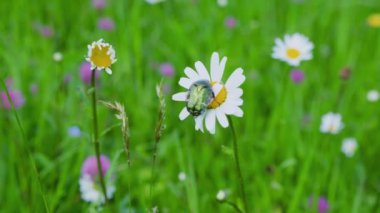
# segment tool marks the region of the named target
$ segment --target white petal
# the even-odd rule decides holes
[[[227,101],[223,103],[219,108],[222,112],[228,115],[230,115],[234,113],[235,112],[235,108],[236,106],[232,103],[228,101]]]
[[[189,116],[190,114],[186,108],[185,106],[180,113],[179,116],[180,120],[183,120]]]
[[[216,114],[215,110],[209,110],[206,115],[206,122],[205,120],[207,130],[212,134],[215,134],[216,115]]]
[[[243,112],[239,107],[235,107],[235,111],[234,109],[235,112],[232,114],[238,117],[243,117]]]
[[[202,62],[198,61],[195,64],[196,69],[199,75],[201,80],[205,80],[210,81],[210,78],[208,73],[207,70]]]
[[[214,95],[217,96],[222,89],[223,87],[221,84],[217,83],[213,85],[212,88]]]
[[[276,59],[280,59],[283,60],[283,58],[286,58],[286,54],[285,56],[286,51],[286,47],[284,46],[275,46],[273,49],[272,57]]]
[[[286,59],[285,61],[290,65],[295,67],[299,66],[301,60],[299,59],[301,58],[296,58],[298,59]]]
[[[239,98],[235,99],[231,99],[229,100],[230,102],[231,103],[235,105],[235,106],[239,106],[243,105],[243,100]]]
[[[236,98],[240,98],[243,94],[243,90],[240,88],[234,88],[236,89],[232,89],[228,91],[228,94],[229,98],[235,99]]]
[[[188,92],[181,92],[174,94],[172,97],[173,100],[176,101],[185,101],[187,100]]]
[[[226,87],[229,89],[231,89],[239,87],[245,80],[245,76],[243,74],[243,70],[241,68],[237,68],[231,75],[227,81],[226,83]]]
[[[284,40],[285,44],[289,44],[292,40],[292,37],[288,34],[287,33],[284,37]]]
[[[184,71],[187,76],[190,80],[195,81],[199,80],[199,76],[198,73],[191,68],[190,67],[186,67]]]
[[[227,101],[220,106],[220,110],[226,114],[227,115],[234,115],[238,117],[242,117],[243,116],[243,112],[237,104],[231,101]]]
[[[216,110],[216,115],[219,123],[220,123],[223,128],[225,128],[229,126],[228,120],[225,114],[219,109]]]
[[[92,70],[96,69],[96,65],[91,62],[91,70]]]
[[[225,66],[227,59],[227,57],[223,57],[219,64],[219,57],[218,53],[214,52],[212,56],[211,63],[211,80],[216,82],[220,82],[222,78],[224,71]]]
[[[106,73],[110,75],[112,74],[112,70],[111,69],[107,67],[108,68],[105,68]]]
[[[214,81],[215,77],[218,75],[219,69],[219,54],[216,52],[215,51],[212,55],[210,65],[211,80]]]
[[[217,73],[215,73],[219,68],[219,54],[216,52],[214,52],[211,57],[210,68],[211,77],[212,81],[214,79],[213,76]]]
[[[184,77],[182,77],[181,79],[180,77],[179,85],[187,89],[189,89],[193,82],[189,79]]]
[[[202,130],[200,131],[204,132],[203,127],[203,120],[205,116],[204,114],[200,115],[195,118],[195,129],[198,130]]]
[[[225,66],[227,59],[227,57],[223,57],[220,63],[219,67],[219,71],[218,75],[219,74],[215,79],[214,81],[216,81],[220,82],[222,78],[224,72]]]
[[[276,47],[281,48],[285,48],[285,45],[281,39],[277,38],[275,40]]]

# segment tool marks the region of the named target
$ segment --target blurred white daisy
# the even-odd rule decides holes
[[[275,190],[281,190],[282,189],[282,185],[278,182],[276,181],[272,181],[271,183],[271,187]]]
[[[94,180],[94,178],[88,175],[85,175],[80,178],[79,182],[81,194],[81,197],[84,201],[96,204],[103,204],[105,201],[103,194],[100,188],[100,184],[96,183],[98,182]],[[112,198],[113,195],[115,191],[115,187],[112,182],[109,182],[106,187],[107,193],[107,197],[108,199]]]
[[[308,38],[299,33],[294,33],[296,34],[290,35],[286,34],[284,37],[284,41],[277,37],[275,40],[275,45],[273,49],[272,57],[279,60],[287,62],[290,66],[298,66],[302,60],[308,60],[312,59],[312,50],[314,46],[312,42],[310,42]]]
[[[96,204],[96,205],[103,204],[105,201],[98,178],[98,174],[97,161],[95,156],[89,156],[84,162],[82,166],[81,176],[79,180],[80,191],[81,193],[81,197],[84,201]],[[106,190],[108,199],[112,198],[113,195],[116,189],[114,185],[114,180],[115,179],[111,178],[106,181]],[[107,156],[102,155],[100,159],[101,165],[101,169],[104,177],[109,170],[110,166],[110,162]]]
[[[185,181],[187,177],[185,172],[180,172],[178,175],[178,179],[181,181]]]
[[[159,211],[158,206],[155,206],[153,207],[151,212],[154,213],[158,213]]]
[[[151,4],[155,4],[160,3],[166,1],[164,0],[144,0],[148,3]]]
[[[226,7],[228,3],[228,0],[217,0],[217,4],[221,7]]]
[[[55,52],[53,55],[53,60],[57,62],[59,62],[63,60],[63,56],[62,53],[58,52]]]
[[[371,102],[375,102],[379,100],[380,96],[379,92],[376,90],[370,90],[367,94],[367,100]]]
[[[116,62],[115,54],[115,50],[113,48],[109,43],[106,43],[101,39],[95,42],[94,42],[90,45],[88,45],[88,54],[86,60],[90,62],[91,64],[91,68],[92,70],[96,68],[96,69],[101,70],[105,69],[105,70],[108,74],[112,74],[112,70],[110,68],[112,64]]]
[[[323,133],[327,133],[336,134],[338,133],[343,129],[344,125],[342,122],[342,118],[340,114],[330,112],[322,116],[322,122],[320,127],[320,131]]]
[[[209,73],[202,62],[198,61],[195,64],[196,71],[191,68],[186,67],[184,71],[187,77],[182,77],[178,83],[188,91],[173,94],[172,99],[176,101],[182,101],[186,102],[186,107],[183,108],[179,115],[180,120],[183,120],[191,114],[195,119],[195,129],[203,131],[203,125],[204,119],[207,130],[212,134],[215,133],[216,120],[225,128],[229,126],[227,115],[234,115],[238,117],[243,117],[243,112],[240,107],[242,106],[243,102],[241,98],[243,91],[240,86],[245,80],[242,69],[238,68],[233,72],[225,83],[222,82],[222,78],[227,58],[226,56],[219,60],[219,53],[213,52],[211,59],[210,68],[211,72]]]
[[[221,202],[226,200],[228,195],[228,192],[225,190],[220,190],[217,192],[216,199]]]
[[[356,139],[354,138],[347,138],[343,140],[341,150],[347,157],[352,157],[355,153],[357,149],[358,145]]]

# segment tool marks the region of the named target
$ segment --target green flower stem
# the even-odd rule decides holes
[[[244,183],[239,160],[238,146],[235,129],[233,125],[233,124],[232,120],[230,116],[228,116],[228,119],[233,138],[233,145],[234,155],[236,166],[236,171],[238,175],[240,186],[241,195],[243,200],[244,208],[245,212],[248,213],[248,205],[246,197]]]
[[[235,209],[235,211],[239,213],[243,213],[239,207],[234,203],[230,201],[226,200],[227,201],[220,201],[218,202],[224,203],[228,205],[234,209]]]
[[[23,139],[24,143],[25,150],[27,155],[30,160],[31,164],[32,164],[33,172],[36,178],[38,186],[40,192],[44,203],[45,211],[48,213],[50,212],[47,202],[46,197],[43,191],[42,185],[39,173],[38,169],[37,171],[36,163],[32,155],[30,150],[27,145],[27,140],[25,132],[20,119],[17,112],[13,102],[10,95],[8,88],[3,78],[1,80],[6,92],[7,97],[12,109]]]
[[[101,163],[100,158],[100,146],[98,132],[97,110],[97,104],[96,106],[97,101],[96,90],[95,80],[96,82],[95,76],[96,72],[96,68],[92,70],[91,82],[92,90],[92,102],[93,122],[93,142],[95,150],[97,163],[98,173],[99,178],[103,194],[105,199],[105,204],[107,201],[107,194],[106,187],[102,171]]]

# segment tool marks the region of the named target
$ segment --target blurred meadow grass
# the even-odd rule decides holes
[[[378,162],[380,147],[379,103],[369,103],[366,98],[367,90],[380,88],[380,29],[368,27],[366,20],[369,15],[380,11],[379,0],[309,0],[229,1],[228,7],[220,8],[214,0],[171,0],[155,5],[148,4],[144,1],[109,0],[104,11],[95,10],[89,1],[12,0],[0,2],[0,78],[13,78],[14,86],[22,91],[26,100],[25,105],[17,110],[28,140],[24,143],[12,110],[2,109],[0,113],[1,144],[0,167],[0,212],[41,212],[45,210],[39,187],[24,148],[28,147],[36,163],[49,209],[54,212],[89,211],[89,205],[81,200],[78,182],[83,159],[94,153],[91,142],[91,112],[88,88],[79,78],[79,64],[84,61],[88,44],[102,37],[114,46],[118,61],[112,66],[113,74],[109,76],[102,72],[98,89],[99,100],[118,101],[124,104],[129,118],[132,166],[129,170],[123,148],[122,135],[112,112],[102,105],[98,105],[102,153],[108,155],[114,164],[116,172],[116,193],[105,209],[111,212],[127,212],[129,207],[137,212],[146,212],[150,204],[148,195],[155,128],[159,102],[154,89],[161,80],[172,88],[166,95],[166,127],[159,145],[153,200],[162,212],[232,212],[233,208],[215,201],[217,190],[228,188],[231,200],[240,204],[237,178],[231,153],[232,138],[229,130],[218,127],[216,136],[194,131],[194,122],[191,118],[181,122],[177,116],[184,105],[171,101],[171,94],[180,90],[177,82],[186,66],[193,67],[195,61],[200,60],[208,64],[212,52],[217,51],[223,56],[227,56],[226,77],[237,67],[242,67],[247,78],[243,85],[244,93],[243,118],[233,118],[237,131],[242,166],[251,212],[316,212],[307,205],[309,197],[325,196],[329,202],[331,212],[378,212],[380,208],[380,173]],[[291,67],[270,57],[275,38],[296,31],[308,36],[315,46],[312,59],[299,66],[305,72],[306,80],[296,86],[289,77]],[[341,113],[346,127],[338,135],[323,135],[319,130],[321,116],[330,111]],[[346,158],[340,151],[342,139],[354,136],[360,145],[354,158]],[[175,68],[174,77],[162,77],[155,64],[169,61]],[[109,17],[115,21],[115,29],[111,31],[98,30],[97,23],[98,17]],[[36,29],[36,24],[50,25],[54,31],[52,38],[44,38]],[[69,137],[66,129],[76,124],[83,131],[80,138]],[[341,70],[347,66],[353,71],[349,80],[343,81],[339,76]],[[232,29],[225,27],[224,22],[227,16],[236,17],[237,25]],[[63,60],[57,63],[52,58],[53,52],[62,52]],[[180,172],[185,172],[188,178],[182,182],[177,177]],[[38,92],[31,94],[29,87],[33,84],[38,85]],[[67,75],[73,76],[69,82],[64,82]]]

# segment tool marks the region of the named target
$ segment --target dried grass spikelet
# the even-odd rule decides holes
[[[166,105],[163,93],[163,87],[161,82],[160,84],[156,86],[156,92],[159,100],[159,104],[158,117],[157,123],[155,131],[155,140],[157,144],[160,140],[162,133],[165,128],[164,122],[165,118],[165,111]]]
[[[117,119],[121,121],[121,129],[123,137],[124,143],[124,148],[127,156],[128,166],[130,166],[130,155],[129,136],[129,129],[128,118],[125,111],[124,105],[116,101],[114,103],[103,101],[99,101],[103,104],[108,108],[116,111],[117,112],[115,115]]]
[[[153,205],[152,194],[154,182],[155,172],[156,161],[157,155],[158,145],[160,141],[162,134],[163,131],[165,127],[164,125],[165,115],[165,108],[166,106],[164,97],[163,92],[162,83],[160,83],[160,84],[156,86],[156,92],[159,100],[158,113],[158,118],[155,130],[155,134],[153,151],[152,159],[151,178],[149,194],[149,199],[151,203],[152,207]],[[151,212],[155,212],[154,207]]]

